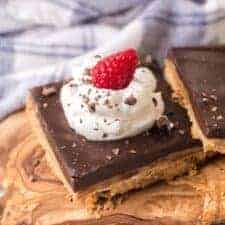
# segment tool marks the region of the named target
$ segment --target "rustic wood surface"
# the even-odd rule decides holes
[[[18,112],[0,123],[0,181],[7,189],[5,197],[0,200],[0,214],[3,210],[2,225],[86,225],[135,225],[139,224],[148,225],[155,224],[153,225],[194,224],[209,224],[219,222],[225,220],[225,158],[221,156],[207,165],[196,175],[183,177],[165,184],[156,185],[143,191],[136,192],[129,197],[119,206],[115,210],[105,213],[104,217],[100,219],[93,219],[85,210],[80,213],[89,219],[85,221],[73,221],[77,216],[77,209],[67,192],[49,168],[44,156],[44,151],[40,146],[31,132],[27,118],[24,112]],[[38,159],[38,163],[34,160]]]

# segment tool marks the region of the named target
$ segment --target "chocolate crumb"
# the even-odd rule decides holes
[[[222,117],[224,116],[220,115],[215,118],[218,120],[222,120],[224,118]]]
[[[112,160],[112,156],[108,155],[106,157],[107,160]]]
[[[129,151],[130,153],[135,154],[136,154],[136,151],[133,149]]]
[[[118,155],[120,151],[120,149],[118,148],[114,148],[116,149],[112,149],[112,151],[114,155]]]
[[[156,99],[156,98],[153,97],[152,100],[155,107],[159,104],[158,103]]]
[[[125,99],[124,103],[131,106],[136,104],[137,100],[133,95],[131,95]]]
[[[170,121],[167,116],[164,115],[160,117],[156,122],[157,127],[161,130],[170,131],[175,127],[173,122]]]
[[[108,105],[109,104],[109,100],[107,98],[104,102],[104,105]]]
[[[83,122],[83,121],[80,117],[80,124],[84,123]]]
[[[202,95],[205,97],[207,97],[207,94],[204,92],[202,92]]]
[[[184,135],[185,133],[185,131],[181,129],[180,128],[178,132],[180,133],[178,134]]]
[[[104,138],[108,137],[108,134],[107,133],[103,133],[102,137]]]
[[[56,93],[57,89],[56,91],[56,87],[52,86],[48,86],[50,87],[43,87],[42,90],[42,95],[47,97],[48,96],[49,96]]]
[[[48,107],[48,103],[43,103],[43,108],[47,108]]]
[[[202,99],[203,102],[207,103],[209,100],[208,98],[204,97]]]
[[[74,148],[78,145],[74,142],[73,144],[72,144],[73,149]]]
[[[217,96],[215,95],[210,95],[210,98],[216,101],[217,101]]]

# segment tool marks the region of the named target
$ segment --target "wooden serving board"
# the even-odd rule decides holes
[[[0,201],[0,213],[2,213],[1,225],[90,225],[152,225],[195,224],[211,224],[225,220],[225,158],[221,157],[208,164],[196,175],[183,177],[165,184],[159,184],[147,189],[132,194],[120,205],[114,210],[109,212],[103,217],[99,219],[92,219],[88,217],[88,220],[82,221],[74,221],[74,215],[78,213],[73,202],[68,202],[68,195],[63,186],[49,169],[48,165],[44,158],[44,151],[37,142],[30,129],[25,112],[21,111],[12,115],[0,123],[0,183],[4,185],[7,189],[5,196]],[[29,167],[34,156],[38,156],[38,162],[40,165],[31,174]]]

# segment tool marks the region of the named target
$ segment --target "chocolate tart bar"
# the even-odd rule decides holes
[[[175,48],[170,51],[166,60],[165,73],[166,78],[174,91],[174,95],[177,97],[179,102],[187,109],[189,117],[193,124],[192,127],[192,132],[193,138],[200,139],[203,143],[205,151],[218,151],[224,154],[225,150],[225,74],[225,46],[216,47],[199,47]]]
[[[59,178],[65,185],[71,193],[75,194],[79,198],[85,197],[87,205],[103,205],[110,200],[110,202],[116,202],[122,194],[134,189],[141,188],[160,180],[173,178],[195,168],[206,159],[206,155],[203,153],[201,144],[198,140],[193,140],[190,133],[190,124],[185,110],[176,103],[171,100],[171,90],[159,72],[156,75],[158,82],[158,90],[162,91],[164,100],[166,105],[166,114],[168,118],[167,124],[160,124],[145,132],[134,137],[116,141],[104,141],[100,142],[88,141],[70,128],[65,117],[59,98],[60,89],[63,83],[56,83],[32,89],[27,102],[27,113],[34,131],[47,153],[48,162]]]
[[[192,221],[199,224],[211,224],[211,222],[217,222],[224,221],[225,215],[225,204],[224,193],[225,175],[224,171],[225,167],[225,158],[221,157],[210,162],[196,174],[191,176],[186,176],[167,183],[162,183],[139,191],[131,192],[123,202],[115,208],[111,210],[102,210],[97,213],[88,211],[85,207],[84,202],[79,203],[73,199],[61,182],[57,178],[49,167],[48,163],[45,157],[46,153],[33,135],[28,135],[12,149],[9,155],[9,159],[5,171],[4,187],[8,190],[4,200],[2,220],[0,215],[0,223],[3,225],[22,225],[28,224],[36,225],[71,224],[92,224],[109,221],[108,216],[113,219],[110,221],[114,224],[118,224],[118,219],[124,224],[132,224],[132,220],[128,220],[128,215],[138,218],[137,224],[141,224],[141,219],[151,220],[157,218],[161,221],[165,216],[169,222],[175,220],[182,221],[182,224]],[[95,220],[101,216],[103,218],[99,220]],[[124,219],[120,215],[124,214]],[[124,220],[127,216],[127,221]]]

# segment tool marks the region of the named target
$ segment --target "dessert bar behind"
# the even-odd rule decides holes
[[[170,51],[166,60],[165,75],[167,80],[174,91],[174,95],[178,98],[178,100],[188,111],[189,117],[193,124],[192,129],[192,134],[194,138],[200,139],[203,143],[205,151],[219,151],[223,154],[225,147],[225,106],[224,102],[225,96],[225,63],[224,59],[225,55],[225,46],[220,46],[216,47],[201,47],[175,48]]]

